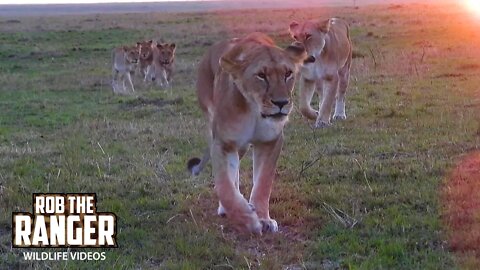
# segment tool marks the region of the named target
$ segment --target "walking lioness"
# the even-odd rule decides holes
[[[153,53],[154,57],[152,67],[150,70],[150,74],[153,80],[157,80],[157,84],[162,87],[167,87],[170,85],[175,67],[175,55],[176,47],[175,43],[167,44],[169,43],[158,43],[154,48]]]
[[[149,41],[137,42],[137,46],[139,47],[139,63],[138,68],[141,75],[144,79],[144,82],[146,82],[154,78],[147,76],[147,74],[150,74],[149,71],[151,69],[153,62],[154,55],[153,54],[153,42],[154,41],[150,40]]]
[[[283,129],[292,108],[292,95],[297,67],[307,56],[303,47],[291,46],[285,50],[278,48],[268,36],[260,33],[253,33],[241,39],[233,39],[214,44],[205,54],[198,67],[197,94],[200,106],[208,120],[209,147],[202,160],[195,158],[189,161],[188,166],[192,173],[197,174],[203,167],[211,154],[216,192],[220,202],[217,214],[225,215],[235,223],[248,231],[260,234],[264,231],[276,232],[278,228],[277,222],[269,217],[269,199],[275,174],[276,164],[283,145]],[[240,160],[251,144],[253,147],[253,187],[248,203],[239,190],[239,170]]]
[[[331,114],[334,100],[336,98],[334,119],[346,119],[345,106],[345,96],[349,81],[352,53],[352,46],[349,34],[349,28],[347,22],[337,18],[332,19],[317,21],[307,21],[303,23],[292,22],[290,25],[290,32],[292,37],[297,41],[303,43],[309,56],[305,61],[301,69],[300,96],[299,106],[302,114],[309,119],[316,120],[315,127],[320,128],[330,125]],[[318,113],[311,108],[310,104],[315,88],[321,97]]]
[[[135,92],[131,76],[135,71],[138,62],[139,56],[139,45],[132,47],[125,46],[120,48],[116,48],[112,50],[112,77],[113,75],[112,84],[114,94],[120,93],[127,94],[127,88],[124,82],[127,82],[132,92]]]

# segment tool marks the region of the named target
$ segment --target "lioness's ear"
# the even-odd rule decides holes
[[[292,21],[289,26],[289,31],[292,33],[293,32],[298,28],[299,24],[298,22],[294,21]]]
[[[141,46],[141,42],[137,42],[136,45],[137,47]]]
[[[123,46],[122,48],[125,52],[128,51],[129,47],[128,49],[128,46]]]
[[[303,44],[301,42],[295,41],[286,48],[285,50],[292,60],[294,60],[298,65],[298,63],[302,63],[307,57],[307,53],[305,48]]]
[[[170,44],[170,47],[174,52],[176,48],[176,45],[177,44],[174,43]]]
[[[163,48],[163,44],[159,43],[158,42],[156,46],[158,47],[156,48],[161,48],[159,49]]]
[[[226,72],[236,77],[236,76],[241,70],[243,65],[243,61],[238,59],[242,49],[238,46],[236,46],[222,56],[219,61],[220,67]]]
[[[332,20],[333,19],[326,19],[328,20],[321,21],[318,23],[317,24],[318,29],[324,33],[328,33],[329,32]]]
[[[147,40],[147,43],[152,44],[153,42],[153,40],[149,40],[148,42]]]

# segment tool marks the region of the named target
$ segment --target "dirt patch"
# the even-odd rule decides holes
[[[450,248],[454,251],[459,253],[460,257],[473,254],[477,261],[476,263],[480,266],[480,151],[467,156],[460,161],[450,175],[442,191],[443,213],[443,220],[448,229],[449,242]]]
[[[202,227],[206,230],[219,230],[223,239],[235,247],[235,253],[244,259],[251,269],[260,269],[262,265],[267,269],[304,269],[298,262],[303,262],[305,251],[310,244],[311,237],[310,233],[323,222],[314,217],[307,214],[301,214],[296,217],[286,218],[283,207],[276,212],[272,209],[276,207],[271,207],[271,211],[272,217],[276,217],[279,224],[279,231],[276,233],[265,233],[261,236],[252,235],[240,230],[226,217],[221,217],[216,214],[216,208],[218,204],[217,198],[212,189],[211,192],[204,193],[195,198],[193,196],[187,204],[191,206],[189,210],[185,209],[182,215],[188,217],[192,215],[190,211],[194,214],[198,226]],[[294,193],[292,198],[285,194],[282,196],[289,201],[295,200],[300,203],[295,207],[302,208],[306,208],[307,202],[302,201],[301,194]],[[277,205],[281,203],[275,200],[275,196],[280,196],[279,192],[286,192],[277,184],[276,192],[271,201],[272,205]],[[291,213],[298,213],[299,211],[290,209]]]
[[[480,68],[480,65],[478,64],[464,64],[466,65],[462,65],[457,69],[462,70],[475,70]]]
[[[454,78],[463,77],[464,75],[465,74],[457,73],[446,73],[442,74],[439,75],[433,77],[435,78]]]
[[[366,57],[365,54],[359,51],[355,50],[353,50],[352,54],[352,58],[362,58]]]
[[[403,8],[403,5],[402,5],[396,4],[398,5],[391,5],[387,7],[387,10],[394,10]]]
[[[17,24],[22,22],[19,20],[13,19],[9,19],[11,20],[7,20],[2,23],[11,24]]]
[[[163,107],[169,105],[180,104],[184,103],[182,98],[178,98],[170,100],[166,100],[162,98],[147,99],[142,97],[139,97],[139,98],[132,100],[123,103],[121,107],[124,109],[129,109],[141,106],[150,105],[158,106],[159,107]]]

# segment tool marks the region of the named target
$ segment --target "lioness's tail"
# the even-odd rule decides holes
[[[210,158],[210,149],[207,147],[204,151],[203,157],[201,159],[197,157],[194,157],[190,159],[187,163],[187,168],[192,174],[193,175],[198,175],[203,169],[208,162]]]

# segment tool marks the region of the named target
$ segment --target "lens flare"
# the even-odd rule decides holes
[[[480,17],[480,1],[478,0],[464,0],[465,5],[469,11],[470,11],[475,14],[475,15]]]

